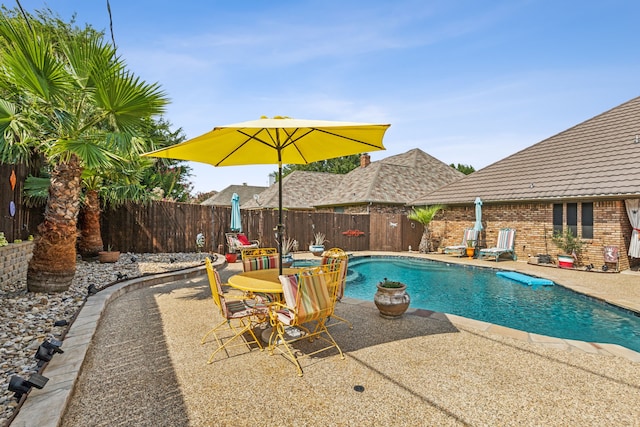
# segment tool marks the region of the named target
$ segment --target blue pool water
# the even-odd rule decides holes
[[[538,334],[590,342],[613,343],[640,352],[640,317],[630,312],[593,299],[560,286],[529,286],[496,275],[496,269],[454,265],[442,262],[398,257],[358,257],[350,259],[345,296],[365,300],[373,300],[377,283],[385,277],[405,283],[411,298],[411,307],[449,313]]]

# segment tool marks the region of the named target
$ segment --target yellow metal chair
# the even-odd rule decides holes
[[[321,265],[334,265],[338,270],[338,290],[336,296],[337,301],[340,301],[344,295],[346,283],[346,279],[348,268],[348,256],[345,251],[340,248],[332,248],[322,253]],[[353,323],[335,314],[333,314],[332,318],[347,324],[350,329],[353,329]],[[338,323],[333,323],[328,326],[336,325]]]
[[[299,359],[312,356],[333,348],[337,349],[342,360],[344,354],[326,327],[326,322],[333,314],[338,289],[337,270],[330,265],[325,265],[306,269],[295,275],[281,275],[280,278],[283,288],[285,303],[274,303],[269,306],[269,315],[273,330],[269,342],[269,352],[272,356],[276,350],[286,358],[295,364],[299,376],[304,375]],[[317,341],[322,347],[303,354],[299,349],[293,349],[292,344],[302,340]]]
[[[206,267],[213,300],[224,320],[205,334],[200,343],[204,344],[212,333],[219,347],[210,356],[207,363],[212,363],[217,353],[223,350],[229,355],[227,349],[245,344],[251,351],[251,344],[256,344],[262,352],[263,347],[252,328],[255,324],[264,321],[268,314],[268,308],[247,297],[242,296],[224,295],[222,285],[218,272],[214,269],[210,259],[206,258]],[[227,324],[227,331],[231,331],[233,335],[222,336],[222,331]],[[249,340],[245,337],[247,333],[253,338]],[[233,342],[240,338],[240,342]]]
[[[243,272],[267,269],[274,269],[279,268],[280,263],[280,259],[277,248],[256,248],[252,249],[246,249],[242,251],[242,256]],[[277,295],[265,293],[256,293],[249,295],[262,303],[268,303],[279,299]]]
[[[276,254],[278,253],[278,249],[269,247],[270,248],[255,248],[243,249],[241,253],[243,258],[246,256],[259,256]]]
[[[280,259],[277,248],[256,248],[254,249],[246,249],[242,251],[242,255],[243,271],[252,271],[279,267]]]

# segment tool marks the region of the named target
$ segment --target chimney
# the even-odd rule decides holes
[[[360,167],[363,168],[367,167],[371,162],[370,157],[371,156],[365,153],[360,155]]]

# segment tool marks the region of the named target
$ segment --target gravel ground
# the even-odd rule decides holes
[[[200,339],[220,319],[213,306],[206,277],[150,287],[125,294],[108,305],[88,353],[73,396],[61,426],[159,426],[247,426],[262,425],[337,426],[392,425],[547,426],[640,426],[640,378],[638,364],[624,358],[554,349],[453,324],[444,317],[408,314],[394,321],[381,318],[372,304],[348,300],[339,304],[336,313],[354,322],[353,331],[341,322],[330,329],[347,357],[342,361],[335,351],[304,361],[305,376],[299,379],[293,365],[285,359],[256,350],[238,349],[208,365],[206,360],[215,347],[212,342],[200,346]],[[241,269],[238,263],[221,270],[223,280]],[[583,279],[578,283],[585,287],[590,280]],[[364,391],[355,391],[356,384],[364,387]],[[604,274],[595,281],[603,283]]]
[[[10,284],[0,282],[0,425],[4,424],[12,415],[18,404],[12,393],[8,391],[9,378],[13,375],[27,377],[38,370],[34,356],[36,349],[48,337],[60,339],[67,329],[66,325],[54,326],[56,321],[71,322],[86,299],[89,285],[103,287],[126,277],[133,278],[144,275],[182,269],[202,264],[206,254],[198,253],[153,254],[121,254],[119,261],[112,264],[103,264],[95,262],[78,261],[76,274],[69,291],[55,294],[27,293],[25,280]]]

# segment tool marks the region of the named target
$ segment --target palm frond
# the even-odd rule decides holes
[[[24,184],[24,195],[25,193],[24,203],[29,207],[45,206],[48,195],[48,191],[50,184],[50,177],[42,177],[28,176]]]
[[[56,157],[65,160],[70,152],[76,155],[81,159],[83,166],[91,169],[102,170],[112,168],[116,168],[116,166],[123,158],[103,147],[94,140],[87,138],[85,139],[79,139],[67,140],[61,139],[56,141],[55,145],[52,146],[49,153],[52,157]]]

